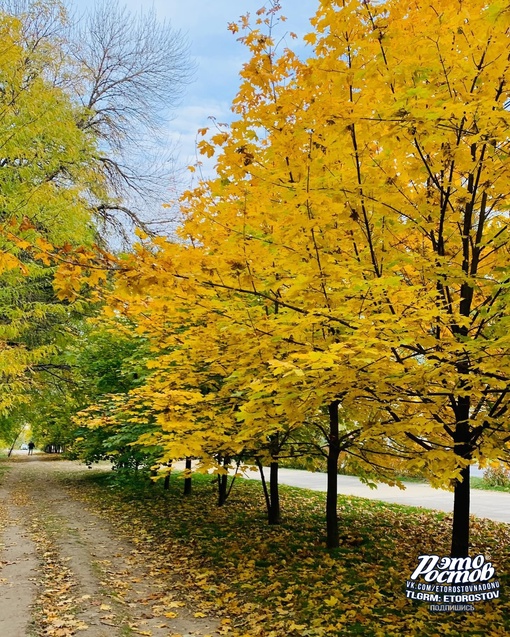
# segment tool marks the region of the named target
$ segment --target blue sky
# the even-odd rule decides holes
[[[230,105],[239,85],[238,73],[246,57],[244,48],[226,26],[248,12],[253,15],[264,4],[264,0],[119,0],[119,4],[135,12],[153,7],[159,17],[170,21],[173,27],[182,31],[189,41],[191,55],[197,65],[194,80],[186,88],[181,104],[173,113],[173,118],[168,127],[168,143],[176,146],[176,158],[178,167],[194,163],[196,134],[198,129],[209,124],[208,116],[215,116],[219,122],[231,122]],[[319,0],[282,0],[282,13],[287,17],[283,32],[294,32],[300,37],[310,31],[309,18],[314,15]],[[96,0],[76,0],[76,4],[80,9],[94,5]],[[294,50],[298,41],[287,38],[288,43]]]

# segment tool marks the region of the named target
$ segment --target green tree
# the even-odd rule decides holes
[[[70,305],[57,302],[52,285],[52,268],[49,253],[55,246],[65,252],[72,245],[92,246],[94,235],[93,217],[89,204],[89,193],[100,193],[102,180],[96,169],[94,137],[78,129],[76,108],[63,91],[47,80],[45,73],[48,52],[28,50],[23,44],[22,25],[18,20],[0,14],[2,45],[0,53],[0,75],[2,86],[0,94],[0,139],[1,143],[0,198],[1,203],[0,226],[0,412],[4,414],[17,404],[27,402],[27,392],[38,383],[37,375],[43,365],[49,364],[56,347],[54,337],[61,324],[67,320]]]
[[[143,465],[146,469],[153,464],[154,455],[151,449],[134,445],[150,426],[150,415],[141,410],[137,418],[132,421],[126,416],[115,419],[112,414],[129,393],[144,382],[149,373],[147,362],[151,357],[148,340],[133,333],[132,325],[120,318],[111,318],[106,325],[100,325],[97,320],[81,324],[79,337],[67,350],[66,355],[74,371],[74,386],[69,388],[74,398],[74,407],[67,420],[68,441],[72,443],[70,450],[71,456],[88,463],[108,459],[118,468],[137,468]]]
[[[185,37],[169,23],[158,19],[153,9],[132,13],[117,2],[104,1],[96,3],[81,14],[68,2],[60,0],[0,0],[0,10],[20,20],[22,43],[26,50],[46,57],[45,74],[48,81],[63,89],[74,104],[80,107],[76,114],[76,123],[82,131],[93,134],[98,141],[97,166],[106,188],[90,200],[103,233],[131,240],[132,227],[161,228],[157,212],[166,198],[169,183],[175,179],[173,149],[165,148],[161,143],[166,125],[193,70]]]

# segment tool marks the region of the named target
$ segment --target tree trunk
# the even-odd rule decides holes
[[[259,469],[260,474],[261,478],[261,482],[263,489],[264,496],[265,500],[268,519],[269,521],[271,507],[271,503],[269,491],[268,491],[262,464],[259,459],[256,459],[256,463]]]
[[[456,481],[454,492],[454,502],[453,515],[452,534],[451,557],[468,557],[469,553],[469,540],[470,522],[469,518],[470,510],[470,468],[469,466],[462,470],[461,477],[463,481]]]
[[[14,447],[17,441],[23,430],[24,429],[21,429],[16,436],[13,441],[8,453],[8,457],[11,457]]]
[[[461,473],[461,481],[456,481],[454,491],[451,555],[453,557],[465,557],[469,556],[470,506],[470,468],[468,465]],[[456,455],[465,460],[471,460],[470,431],[469,423],[470,411],[470,399],[467,395],[457,399],[456,419],[457,421],[454,433],[454,450]],[[460,371],[466,371],[463,367]]]
[[[225,503],[227,498],[228,472],[223,474],[218,474],[218,506],[223,506]],[[223,460],[223,468],[227,471],[226,467],[229,463],[227,456]],[[221,464],[221,457],[220,462]]]
[[[266,504],[268,524],[275,525],[280,523],[280,503],[279,496],[278,473],[278,463],[277,461],[270,463],[270,480],[269,491],[268,489],[262,465],[259,459],[256,459],[256,463],[259,469]]]
[[[192,479],[190,475],[189,477],[185,477],[184,482],[184,495],[186,496],[191,494],[192,490]],[[187,457],[185,461],[185,468],[187,472],[191,470],[191,458]]]
[[[270,506],[268,512],[268,521],[269,525],[275,525],[280,523],[280,502],[279,495],[278,472],[279,464],[277,460],[270,463],[270,486],[269,490],[270,498]]]
[[[226,498],[228,482],[228,474],[218,475],[218,506],[222,506],[226,503]]]
[[[337,505],[338,485],[337,487],[338,473],[338,460],[340,452],[339,443],[339,424],[338,411],[339,401],[334,401],[328,406],[329,414],[329,444],[327,460],[327,485],[326,508],[327,538],[327,548],[338,548],[339,544],[339,533],[338,526]]]
[[[170,482],[170,473],[168,473],[165,475],[164,482],[164,490],[169,490]]]

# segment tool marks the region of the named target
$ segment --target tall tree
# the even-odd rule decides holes
[[[510,435],[506,417],[509,405],[508,291],[508,210],[510,191],[508,172],[508,35],[510,13],[504,4],[467,0],[460,3],[383,2],[323,0],[313,21],[314,31],[306,37],[315,54],[303,64],[288,50],[278,57],[271,35],[241,22],[251,59],[242,70],[242,85],[233,106],[239,120],[200,142],[202,152],[217,156],[218,177],[184,196],[185,220],[180,230],[183,244],[158,241],[155,246],[139,249],[119,284],[119,306],[129,302],[130,286],[137,290],[131,306],[141,315],[156,302],[179,315],[201,313],[192,337],[202,328],[206,343],[224,336],[236,344],[238,370],[227,376],[246,391],[236,416],[247,435],[284,427],[283,422],[304,423],[326,408],[331,415],[332,449],[336,454],[338,408],[343,407],[360,429],[359,449],[401,454],[406,466],[424,469],[437,485],[454,484],[452,556],[469,554],[469,465],[507,455]],[[276,5],[257,21],[270,28]],[[227,364],[235,364],[232,349]]]
[[[153,12],[135,16],[115,4],[102,4],[84,20],[72,19],[61,1],[6,0],[0,3],[2,30],[1,72],[2,76],[1,155],[0,196],[2,200],[0,252],[0,321],[2,391],[0,397],[0,410],[5,414],[20,400],[29,401],[27,390],[40,391],[44,378],[59,371],[60,334],[73,316],[68,300],[75,299],[85,287],[76,274],[90,258],[79,246],[91,247],[94,240],[105,243],[112,225],[126,235],[130,230],[117,213],[127,215],[131,223],[138,223],[137,206],[142,199],[149,210],[149,193],[158,179],[168,175],[168,163],[162,172],[151,172],[146,145],[152,143],[178,96],[189,69],[185,41],[168,25],[157,21]],[[55,248],[59,253],[59,299],[55,295],[53,284]],[[90,282],[103,281],[106,274],[95,268]],[[136,162],[143,154],[144,164]]]
[[[0,125],[0,197],[2,204],[0,220],[0,373],[2,384],[0,394],[0,412],[5,413],[19,401],[27,402],[26,383],[30,386],[42,364],[49,363],[55,350],[55,328],[69,314],[70,306],[57,303],[52,285],[52,268],[49,253],[56,245],[65,251],[78,246],[91,246],[94,238],[93,216],[89,204],[89,197],[101,193],[102,179],[96,168],[94,137],[78,129],[76,108],[63,91],[45,78],[49,51],[27,49],[23,41],[22,24],[14,18],[0,15],[2,46],[0,53],[0,72],[2,79]]]
[[[370,436],[405,437],[420,451],[420,460],[438,477],[455,482],[452,555],[467,556],[469,545],[469,465],[475,460],[504,456],[510,439],[505,417],[508,406],[508,350],[505,345],[508,221],[508,61],[506,42],[510,15],[503,5],[466,2],[456,5],[415,3],[412,19],[403,3],[362,4],[323,4],[316,18],[316,60],[312,62],[307,87],[315,89],[315,99],[305,111],[310,138],[327,150],[317,149],[328,175],[322,184],[354,224],[343,237],[351,236],[353,271],[359,263],[362,275],[349,280],[359,286],[356,340],[376,338],[378,347],[384,349],[385,371],[380,379],[376,357],[347,367],[356,370],[357,382],[364,383],[363,400],[376,403],[389,416],[370,431]]]
[[[122,236],[129,236],[133,226],[157,227],[161,217],[156,211],[168,197],[168,190],[176,177],[171,149],[161,143],[165,127],[193,70],[188,53],[188,45],[182,34],[168,23],[157,19],[154,9],[133,14],[117,2],[99,2],[81,16],[70,5],[60,0],[1,0],[0,7],[8,15],[16,16],[21,22],[24,47],[32,53],[43,52],[50,53],[45,73],[48,80],[62,88],[73,102],[82,107],[77,113],[77,123],[82,130],[90,132],[99,140],[98,165],[108,189],[93,199],[96,215],[107,224],[102,230],[115,230]]]

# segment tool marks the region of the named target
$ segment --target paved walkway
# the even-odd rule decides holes
[[[402,490],[381,483],[377,489],[371,489],[355,477],[338,475],[338,494],[350,495],[400,504],[452,512],[453,508],[453,492],[431,488],[428,484],[418,483],[406,483],[406,489]],[[471,489],[471,513],[479,517],[484,517],[501,522],[510,523],[510,493]],[[327,491],[326,473],[316,473],[299,470],[281,468],[279,472],[279,483],[319,491]],[[246,477],[256,479],[260,479],[258,472],[249,472]],[[473,469],[471,474],[482,475],[479,470]],[[269,480],[269,469],[265,473]]]

